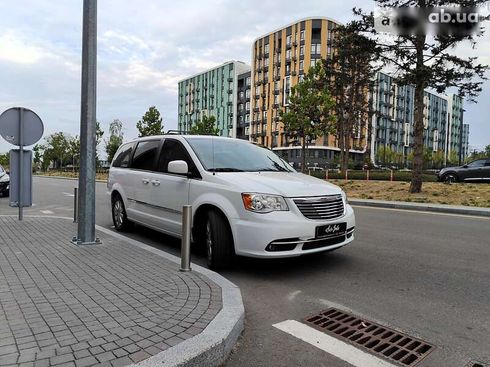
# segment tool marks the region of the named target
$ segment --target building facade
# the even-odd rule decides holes
[[[178,130],[185,133],[188,132],[193,124],[201,120],[203,115],[210,116],[214,116],[216,120],[216,126],[221,136],[236,137],[237,127],[237,100],[238,76],[250,70],[248,65],[240,61],[230,61],[216,67],[182,80],[178,84]]]
[[[329,57],[332,52],[332,31],[338,23],[328,18],[308,18],[294,23],[260,37],[254,41],[252,48],[252,118],[250,128],[250,140],[276,150],[288,161],[298,167],[301,160],[301,149],[295,141],[289,139],[280,120],[280,111],[286,111],[288,107],[289,95],[292,87],[302,80],[304,74],[321,59]],[[319,138],[309,143],[308,152],[311,164],[324,166],[326,162],[333,161],[340,151],[335,137],[332,135]],[[365,137],[360,135],[353,143],[353,152],[362,153],[365,148]]]
[[[371,160],[377,164],[390,164],[394,162],[386,162],[385,152],[390,151],[398,154],[403,162],[396,162],[405,165],[413,147],[414,106],[415,87],[410,85],[399,86],[392,77],[386,73],[378,72],[376,78],[375,88],[372,95],[373,107],[376,112],[373,116],[372,127],[372,139]],[[445,164],[450,158],[451,150],[459,154],[460,145],[459,140],[462,115],[462,100],[459,96],[451,95],[443,97],[425,90],[423,115],[424,123],[424,147],[433,152],[439,152],[443,155]]]
[[[470,155],[469,148],[469,140],[470,128],[469,124],[463,124],[463,128],[462,147],[462,160],[464,160],[466,158]]]
[[[249,132],[250,130],[251,102],[251,71],[238,75],[237,92],[237,113],[236,111],[237,118],[237,122],[236,137],[242,139],[249,140],[250,136]]]

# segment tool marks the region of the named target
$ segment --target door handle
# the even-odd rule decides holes
[[[152,180],[151,183],[155,186],[159,186],[160,185],[160,181],[156,180]]]
[[[145,185],[149,183],[150,182],[149,179],[142,179],[143,184],[145,184]]]

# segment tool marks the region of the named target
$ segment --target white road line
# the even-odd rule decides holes
[[[40,210],[41,213],[46,214],[54,214],[54,212],[49,210]]]
[[[62,192],[65,196],[72,197],[74,197],[74,194],[72,193]]]
[[[309,326],[294,320],[288,320],[272,325],[272,326],[314,346],[356,367],[395,367],[393,364],[378,358],[340,340],[332,337]]]
[[[350,204],[352,205],[350,206],[361,209],[363,208],[368,209],[382,210],[386,210],[402,212],[421,214],[435,215],[444,216],[450,216],[466,218],[470,218],[486,220],[490,220],[490,217],[471,215],[452,213],[435,212],[418,210],[405,209],[378,207],[363,205]]]

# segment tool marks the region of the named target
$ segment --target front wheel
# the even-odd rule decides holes
[[[445,175],[444,175],[442,180],[444,183],[451,184],[457,182],[458,180],[456,175],[452,173],[450,173]]]
[[[113,223],[117,231],[127,231],[131,226],[131,222],[128,220],[123,200],[118,194],[112,201],[112,215]]]
[[[205,241],[208,267],[212,269],[224,268],[230,264],[234,253],[233,248],[234,248],[233,239],[230,227],[227,220],[222,214],[215,211],[210,211],[208,214],[205,229]]]

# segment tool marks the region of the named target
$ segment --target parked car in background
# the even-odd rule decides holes
[[[350,243],[354,237],[355,219],[353,209],[348,205],[345,193],[338,187],[319,179],[297,172],[272,151],[239,139],[204,136],[165,135],[141,138],[121,146],[116,154],[109,172],[108,185],[114,225],[117,230],[126,230],[135,222],[173,236],[180,237],[182,228],[181,221],[183,205],[192,205],[193,217],[192,239],[195,244],[206,249],[208,265],[213,268],[226,266],[234,254],[246,256],[268,258],[290,257],[336,249]]]
[[[0,164],[0,196],[9,196],[10,182],[10,178],[8,173]]]
[[[490,180],[490,157],[485,159],[479,159],[465,165],[456,167],[448,167],[443,169],[438,172],[438,180],[444,182],[448,183],[462,181],[477,181]]]

